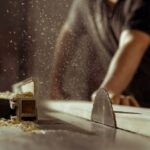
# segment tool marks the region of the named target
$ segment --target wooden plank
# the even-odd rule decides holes
[[[150,109],[140,108],[130,107],[117,105],[113,105],[113,109],[115,113],[117,125],[117,129],[118,128],[126,130],[140,134],[148,136],[150,136]],[[49,110],[62,112],[65,113],[79,117],[89,120],[91,120],[91,116],[93,105],[93,103],[91,102],[79,101],[51,101],[49,100],[44,103],[44,106],[48,108]]]

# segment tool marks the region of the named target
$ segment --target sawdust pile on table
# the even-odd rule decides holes
[[[31,132],[37,130],[38,130],[38,125],[35,123],[31,121],[20,121],[17,119],[7,119],[1,118],[0,121],[0,127],[8,127],[12,126],[18,128],[19,128],[26,132]]]

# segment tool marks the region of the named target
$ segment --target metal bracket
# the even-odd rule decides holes
[[[114,128],[116,128],[116,123],[115,116],[113,111],[112,104],[107,91],[104,89],[99,89],[99,90],[96,96],[95,101],[93,105],[91,120],[95,122],[100,123],[105,125],[110,126]]]
[[[10,100],[10,106],[12,110],[15,110],[15,114],[19,120],[30,121],[36,121],[37,119],[37,112],[36,99],[35,99],[31,97],[32,98],[16,98],[12,100]]]

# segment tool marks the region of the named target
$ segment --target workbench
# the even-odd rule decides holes
[[[25,132],[18,128],[10,127],[0,127],[0,150],[150,150],[150,138],[145,136],[139,135],[129,132],[118,129],[115,129],[107,126],[92,122],[83,118],[78,117],[59,112],[43,111],[39,109],[39,122],[38,120],[39,127],[39,131],[31,133]]]

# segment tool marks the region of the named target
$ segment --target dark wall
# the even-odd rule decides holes
[[[17,0],[10,1],[10,0],[1,1],[0,2],[0,7],[1,5],[0,12],[0,91],[8,90],[9,89],[11,84],[15,83],[18,79],[18,49],[19,35],[20,19],[19,21],[20,16],[20,12],[19,5],[17,1]]]

